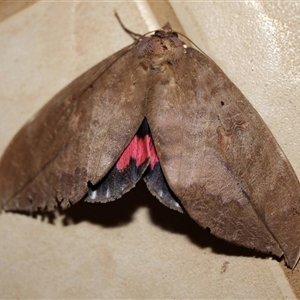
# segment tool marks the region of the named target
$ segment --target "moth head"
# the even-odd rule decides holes
[[[138,51],[138,57],[145,62],[148,62],[150,68],[157,70],[163,70],[164,66],[170,64],[176,63],[186,52],[186,47],[185,43],[178,38],[178,34],[173,31],[169,23],[167,23],[162,29],[155,31],[153,35],[147,36],[142,37],[137,45]]]

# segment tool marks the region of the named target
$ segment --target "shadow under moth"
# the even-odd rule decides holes
[[[0,162],[0,195],[2,210],[7,211],[52,211],[59,207],[65,209],[81,200],[94,203],[113,201],[134,187],[142,176],[150,191],[163,204],[180,212],[185,212],[202,227],[209,228],[212,234],[235,244],[284,257],[287,265],[293,269],[299,260],[300,234],[300,185],[292,168],[270,131],[256,111],[241,92],[212,60],[201,52],[184,44],[167,23],[162,29],[142,36],[130,32],[136,42],[99,63],[72,82],[47,103],[18,133],[7,148]]]

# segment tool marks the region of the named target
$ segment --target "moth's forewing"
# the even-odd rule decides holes
[[[129,46],[100,63],[81,76],[57,95],[35,115],[33,119],[25,125],[15,137],[6,150],[0,162],[0,196],[4,210],[11,210],[34,211],[41,209],[53,210],[57,205],[58,201],[63,209],[80,200],[88,191],[87,182],[90,181],[94,184],[103,178],[116,161],[139,127],[144,117],[144,106],[142,94],[146,83],[142,80],[143,75],[138,67],[135,51]]]
[[[159,81],[155,84],[149,102],[151,114],[147,116],[163,172],[170,187],[180,200],[187,213],[201,226],[210,228],[213,234],[228,241],[264,252],[269,252],[279,256],[284,254],[288,265],[293,268],[299,259],[300,238],[300,188],[298,180],[289,163],[271,133],[254,108],[243,95],[214,62],[195,49],[188,48],[187,53],[171,64],[165,62]]]

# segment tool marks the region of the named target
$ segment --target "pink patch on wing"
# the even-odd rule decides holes
[[[129,164],[131,158],[135,159],[137,168],[138,167],[144,163],[147,158],[151,158],[150,159],[149,167],[153,170],[155,163],[159,161],[153,142],[150,136],[146,135],[145,137],[141,138],[135,135],[127,147],[122,154],[117,163],[116,166],[119,171],[123,171]]]

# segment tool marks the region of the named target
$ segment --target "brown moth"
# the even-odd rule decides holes
[[[294,171],[266,125],[256,111],[240,91],[211,59],[197,50],[186,46],[168,24],[150,36],[135,36],[135,42],[96,65],[67,86],[52,99],[19,131],[6,150],[0,162],[0,196],[2,209],[6,211],[52,211],[59,206],[64,209],[81,200],[92,202],[105,202],[115,200],[132,188],[142,176],[145,180],[149,189],[161,202],[169,207],[186,213],[202,227],[209,228],[212,234],[233,243],[285,258],[287,265],[293,269],[299,260],[300,234],[300,186]]]

